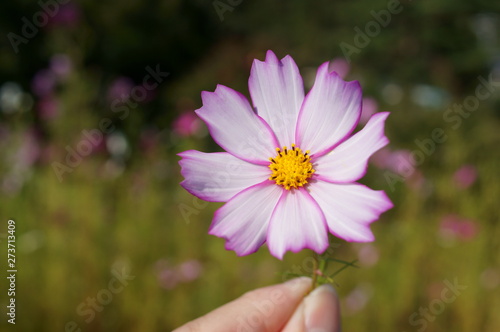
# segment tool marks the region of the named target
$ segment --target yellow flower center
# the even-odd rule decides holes
[[[271,162],[268,167],[271,169],[272,173],[269,179],[275,181],[277,185],[281,185],[287,190],[294,188],[296,189],[303,186],[308,183],[308,180],[315,171],[314,169],[309,155],[310,151],[303,152],[301,149],[292,144],[292,149],[288,150],[286,146],[281,149],[276,147],[277,155],[273,158],[268,158]]]

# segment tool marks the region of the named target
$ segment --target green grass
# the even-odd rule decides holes
[[[85,331],[142,331],[169,330],[213,309],[251,289],[282,281],[283,273],[295,265],[301,266],[310,253],[288,254],[282,262],[269,255],[267,247],[248,257],[236,257],[233,252],[224,251],[224,241],[207,234],[213,212],[220,204],[201,205],[179,186],[180,177],[175,155],[135,163],[116,179],[106,178],[101,175],[103,160],[90,157],[60,184],[50,166],[39,166],[18,195],[2,198],[0,208],[5,219],[14,218],[17,226],[18,305],[17,328],[26,331],[63,331],[66,322],[74,321]],[[346,331],[415,331],[422,325],[412,326],[409,321],[411,315],[440,297],[445,280],[456,280],[468,288],[428,324],[425,331],[497,331],[500,327],[500,286],[491,289],[484,286],[484,271],[494,268],[499,279],[499,254],[498,200],[500,188],[495,180],[498,169],[498,152],[478,155],[479,180],[468,190],[456,190],[451,179],[453,171],[463,164],[464,148],[473,156],[478,145],[491,143],[491,137],[470,142],[457,133],[422,168],[428,187],[420,191],[407,188],[406,184],[399,184],[394,192],[388,192],[396,206],[372,226],[376,236],[375,246],[380,256],[376,265],[343,271],[336,279],[343,308],[344,327]],[[169,290],[162,288],[157,278],[156,261],[166,259],[174,266],[191,259],[199,260],[204,268],[199,278]],[[108,287],[114,269],[126,269],[134,278],[87,324],[87,316],[76,313],[78,306]],[[455,213],[476,220],[480,231],[472,241],[457,241],[444,246],[438,235],[439,219],[447,213]],[[368,298],[366,304],[357,310],[351,310],[345,299],[357,288],[363,290]],[[341,244],[336,258],[348,260],[356,259],[359,245],[334,240]],[[371,168],[367,182],[373,186],[388,190],[380,179],[380,171]],[[153,165],[161,159],[166,161],[169,177],[157,178]],[[187,222],[180,213],[179,204],[196,209]]]

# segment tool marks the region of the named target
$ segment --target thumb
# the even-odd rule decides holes
[[[328,283],[317,288],[307,296],[294,313],[282,332],[301,332],[305,331],[310,332],[338,332],[341,330],[340,323],[340,313],[338,299],[334,288]]]

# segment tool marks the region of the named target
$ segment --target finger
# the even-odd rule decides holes
[[[312,331],[317,332],[336,332],[340,331],[340,313],[338,299],[334,289],[331,285],[322,285],[308,295],[296,310],[285,327],[282,332],[308,332]]]
[[[302,301],[299,306],[298,306],[285,326],[281,332],[304,332],[305,330],[304,315],[304,301]]]
[[[304,311],[306,331],[327,332],[336,332],[340,331],[340,313],[338,299],[334,289],[330,284],[326,284],[319,287],[308,296],[304,301],[305,306]]]
[[[209,332],[213,331],[220,332],[275,332],[281,330],[301,301],[311,286],[311,278],[297,278],[281,284],[265,287],[248,292],[239,298],[205,315],[178,328],[173,332],[199,332],[197,331]]]

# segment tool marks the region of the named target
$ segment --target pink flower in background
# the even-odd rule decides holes
[[[329,69],[328,67],[329,72],[335,71],[338,75],[342,79],[346,77],[350,70],[350,66],[348,62],[343,58],[334,58],[329,64]]]
[[[418,190],[425,189],[426,181],[427,181],[423,174],[420,170],[416,169],[411,173],[411,175],[410,176],[406,178],[406,183],[408,187],[414,190]]]
[[[249,81],[249,88],[253,103],[253,108],[242,94],[219,84],[214,92],[202,92],[203,107],[195,112],[205,121],[214,140],[228,152],[216,153],[204,153],[193,150],[180,153],[182,173],[185,178],[181,185],[192,194],[207,201],[226,202],[215,214],[209,233],[226,239],[226,249],[233,250],[239,255],[250,255],[266,242],[272,254],[281,259],[286,251],[298,252],[305,247],[321,253],[328,247],[328,231],[348,241],[367,242],[375,240],[368,225],[379,218],[380,214],[391,208],[392,204],[383,191],[376,191],[355,182],[365,174],[369,156],[389,142],[384,133],[384,123],[389,113],[376,113],[361,131],[350,136],[359,121],[361,110],[361,89],[358,82],[344,82],[336,72],[329,72],[328,62],[319,67],[314,85],[305,97],[303,83],[295,62],[289,55],[280,60],[269,50],[265,61],[254,60]]]
[[[172,266],[168,261],[164,259],[159,259],[156,263],[155,269],[157,270],[157,278],[160,285],[162,287],[169,290],[174,288],[180,283],[184,283],[191,282],[197,279],[201,274],[202,270],[202,266],[200,262],[194,259],[186,261],[176,266]]]
[[[107,98],[110,103],[114,102],[116,100],[128,99],[132,89],[135,85],[132,79],[128,77],[121,76],[114,80],[110,85],[107,91]]]
[[[179,265],[178,269],[180,277],[180,279],[186,282],[192,281],[198,278],[200,275],[202,271],[202,267],[201,263],[196,260],[188,260]]]
[[[370,162],[377,167],[381,169],[388,169],[390,163],[388,162],[391,157],[392,152],[388,147],[384,147],[379,150],[372,155],[370,159]]]
[[[469,188],[476,180],[477,178],[477,169],[472,165],[464,165],[454,173],[453,178],[454,181],[458,188],[465,189]]]
[[[52,119],[56,117],[58,113],[58,103],[57,99],[52,96],[51,94],[40,99],[36,104],[36,109],[40,117],[41,118],[47,120]]]
[[[40,144],[39,145],[40,138],[40,134],[35,128],[31,128],[25,131],[23,136],[23,140],[21,146],[17,149],[15,159],[14,167],[18,170],[24,170],[30,167],[39,159],[41,151]]]
[[[414,173],[416,168],[413,164],[411,157],[411,152],[403,149],[399,150],[392,151],[388,148],[384,148],[374,153],[370,160],[373,164],[379,168],[383,169],[387,169],[400,175],[404,177],[409,177]]]
[[[404,149],[392,151],[386,147],[374,153],[370,160],[370,162],[377,167],[381,169],[385,169],[390,171],[402,178],[396,182],[404,180],[405,184],[410,188],[417,191],[424,189],[426,184],[426,179],[421,171],[417,169],[411,152]]]
[[[31,82],[31,88],[33,92],[37,97],[42,98],[42,105],[37,105],[40,107],[48,106],[48,102],[54,104],[54,98],[53,93],[58,83],[67,78],[72,69],[72,63],[68,56],[63,54],[57,54],[51,57],[49,68],[42,69],[36,72]],[[51,113],[51,111],[41,113]]]
[[[164,268],[157,273],[158,281],[162,287],[169,290],[175,288],[179,282],[179,277],[175,270],[170,268]]]
[[[72,62],[70,58],[65,54],[56,54],[51,57],[50,64],[50,70],[60,79],[64,79],[71,73],[72,67]]]
[[[34,94],[39,97],[43,97],[48,95],[52,93],[55,87],[56,83],[56,75],[50,70],[46,69],[42,69],[37,72],[34,76],[31,83],[31,87]]]
[[[403,176],[409,176],[415,171],[415,167],[412,162],[411,156],[411,152],[407,150],[401,149],[403,150],[396,150],[391,152],[386,162],[386,167],[391,170]]]
[[[174,121],[172,125],[173,126],[173,130],[176,134],[180,136],[185,137],[191,136],[197,133],[201,128],[202,124],[199,118],[192,112],[184,112],[178,116]]]
[[[461,218],[453,213],[442,218],[440,226],[440,234],[443,238],[452,240],[457,239],[461,240],[466,241],[473,239],[476,235],[478,231],[477,225],[474,221],[467,219]]]
[[[59,6],[57,11],[53,17],[52,17],[50,22],[50,26],[56,26],[73,27],[77,26],[80,22],[81,16],[81,11],[80,7],[76,4],[72,2]]]
[[[364,283],[358,286],[349,293],[343,300],[348,314],[353,314],[360,311],[364,309],[373,295],[373,288],[370,284]]]
[[[378,261],[380,255],[378,249],[374,246],[370,244],[364,244],[362,245],[361,245],[358,251],[358,259],[359,263],[363,266],[368,267],[375,265]]]
[[[360,123],[362,124],[366,124],[371,117],[372,115],[376,113],[378,109],[378,105],[375,99],[368,97],[364,98],[363,97],[362,106],[362,113],[360,119]]]

